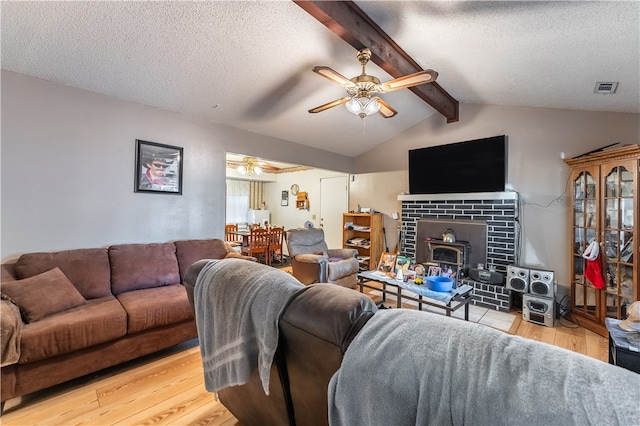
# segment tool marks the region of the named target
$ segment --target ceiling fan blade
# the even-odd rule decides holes
[[[314,66],[313,71],[330,80],[342,86],[347,87],[351,87],[356,85],[350,80],[334,70],[328,67],[324,66]]]
[[[380,105],[380,109],[379,109],[378,113],[385,118],[390,118],[396,115],[397,111],[395,110],[388,104],[385,101],[378,97],[374,97],[371,99],[376,99]]]
[[[352,97],[348,96],[330,102],[314,108],[309,110],[308,112],[311,113],[317,113],[339,105],[344,104],[350,100],[351,98]]]
[[[425,70],[419,72],[394,79],[381,84],[380,86],[382,92],[388,92],[404,88],[407,88],[426,83],[430,83],[435,81],[438,75],[437,71],[429,70]]]

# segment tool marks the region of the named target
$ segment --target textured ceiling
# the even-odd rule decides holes
[[[408,89],[382,95],[399,113],[389,120],[376,115],[362,121],[341,106],[315,115],[306,110],[345,95],[342,88],[310,71],[314,65],[327,65],[349,78],[360,73],[354,49],[291,1],[236,2],[19,2],[1,1],[2,68],[144,104],[351,156],[358,156],[436,112]],[[560,2],[454,2],[445,1],[401,2],[356,2],[360,7],[423,68],[439,71],[438,83],[461,103],[473,103],[558,108],[595,111],[640,112],[640,3],[580,1]],[[616,95],[593,94],[596,81],[620,81]],[[371,62],[366,71],[384,81],[392,78]]]

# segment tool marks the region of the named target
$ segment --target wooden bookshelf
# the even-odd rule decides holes
[[[377,264],[384,249],[383,216],[381,213],[343,213],[343,247],[357,249],[360,262],[360,268],[363,270],[376,270]]]

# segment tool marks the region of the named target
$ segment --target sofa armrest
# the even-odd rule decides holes
[[[353,258],[349,258],[327,263],[328,267],[327,276],[328,282],[332,282],[340,280],[342,278],[352,275],[357,274],[359,270],[359,263],[357,259]]]
[[[350,258],[356,258],[358,253],[359,252],[355,249],[351,249],[342,248],[338,249],[328,249],[328,256],[331,258],[341,258],[345,259]]]
[[[314,254],[299,254],[295,256],[296,261],[304,263],[309,263],[326,264],[328,261],[328,257],[324,255]]]

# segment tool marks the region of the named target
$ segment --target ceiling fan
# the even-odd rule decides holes
[[[233,154],[227,154],[226,166],[231,169],[235,169],[239,174],[247,176],[260,175],[263,173],[270,173],[277,174],[291,172],[295,172],[307,170],[311,170],[313,168],[306,166],[289,164],[283,163],[271,164],[256,157],[246,156],[237,156]]]
[[[232,167],[236,169],[240,174],[249,176],[256,175],[260,175],[264,171],[270,172],[279,170],[278,168],[270,165],[262,161],[260,161],[255,157],[244,157],[239,161],[227,161],[227,165]]]
[[[404,76],[382,83],[377,77],[366,74],[365,68],[371,57],[371,50],[366,48],[357,52],[356,56],[362,67],[362,73],[355,77],[348,79],[331,68],[324,66],[315,66],[313,71],[330,80],[344,87],[349,95],[309,110],[309,113],[317,113],[345,103],[348,110],[362,118],[377,112],[385,118],[390,118],[396,115],[396,111],[378,96],[373,95],[411,87],[426,83],[431,83],[436,80],[438,73],[430,69]]]

